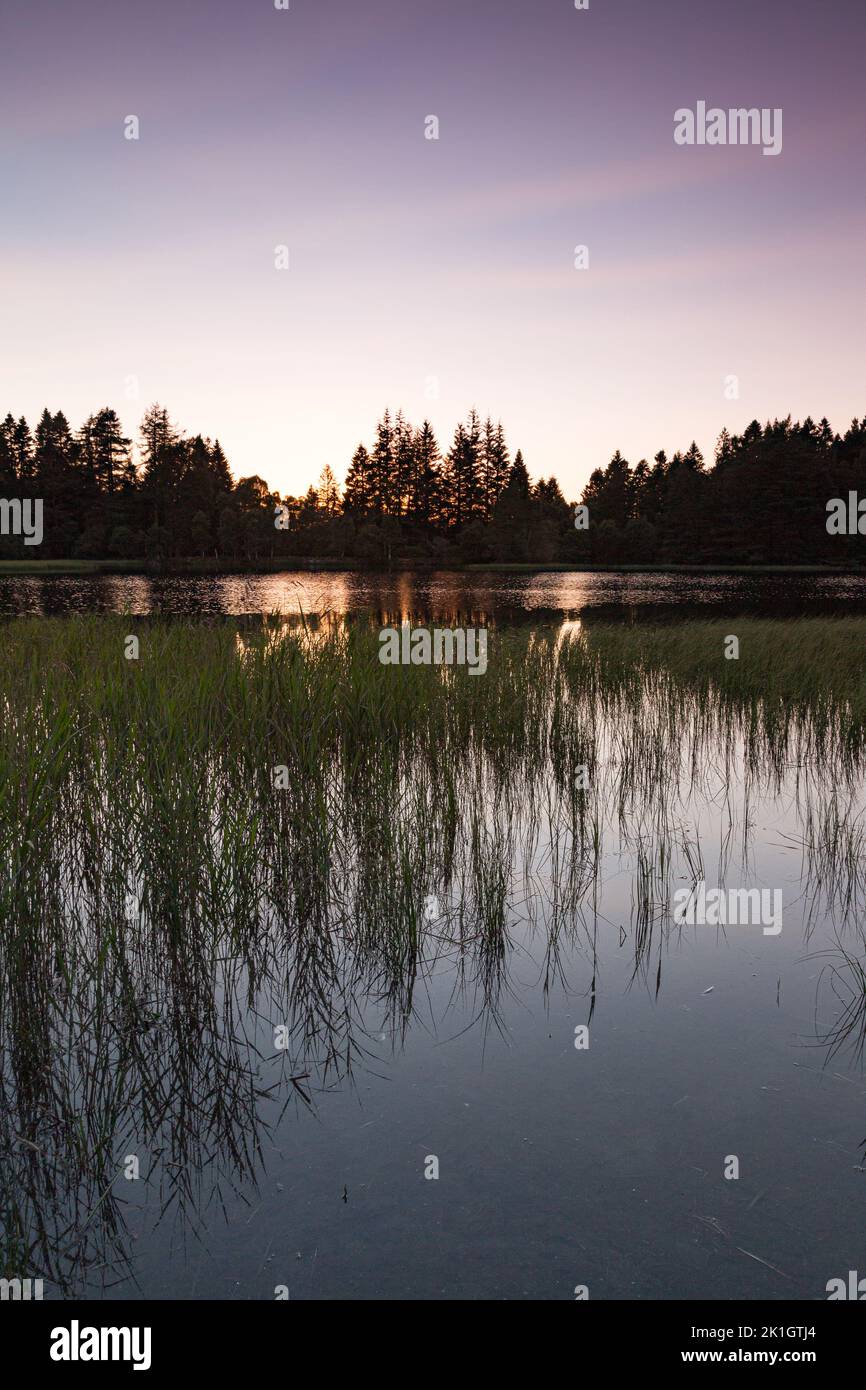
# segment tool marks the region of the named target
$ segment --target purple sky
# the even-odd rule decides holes
[[[837,428],[866,411],[866,103],[863,96],[866,2],[850,0],[592,0],[584,13],[568,0],[296,0],[282,13],[269,0],[0,0],[0,186],[3,192],[0,408],[35,419],[44,407],[65,410],[73,423],[111,403],[134,435],[145,405],[158,399],[187,430],[220,437],[236,475],[258,472],[282,491],[303,491],[327,462],[342,479],[352,452],[386,404],[432,420],[443,445],[471,406],[503,420],[511,447],[522,446],[532,476],[556,473],[569,497],[618,446],[630,460],[698,442],[709,456],[722,425],[739,431],[752,417],[826,415]],[[783,108],[783,153],[770,159],[757,147],[677,147],[673,112],[701,100],[712,106]],[[575,245],[589,246],[590,270],[573,269]],[[141,140],[124,139],[125,116],[140,118]],[[274,269],[276,245],[289,246],[290,270]],[[425,116],[440,119],[439,141],[424,139]],[[739,398],[725,398],[727,377],[739,378]]]

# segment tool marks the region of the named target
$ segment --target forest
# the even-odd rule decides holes
[[[45,410],[34,426],[9,412],[0,424],[0,498],[43,499],[44,532],[38,559],[109,560],[158,568],[193,560],[248,567],[304,557],[367,565],[495,563],[617,565],[858,564],[863,549],[859,534],[829,534],[827,504],[856,490],[866,497],[866,415],[841,434],[824,419],[752,421],[739,436],[723,429],[709,463],[694,442],[682,452],[656,454],[632,464],[617,450],[608,463],[592,472],[580,498],[566,500],[555,476],[532,480],[520,448],[511,453],[502,424],[471,411],[442,449],[428,420],[414,427],[400,411],[385,410],[368,442],[357,445],[342,488],[329,465],[302,496],[280,495],[259,475],[235,479],[220,440],[184,433],[158,403],[144,412],[136,451],[115,410],[105,406],[74,431],[64,413]],[[19,535],[1,535],[0,558],[33,560],[35,552]],[[576,506],[587,507],[588,526],[575,527]]]

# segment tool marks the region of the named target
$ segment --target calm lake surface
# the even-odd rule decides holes
[[[133,1090],[110,1098],[82,1076],[76,1092],[97,1133],[110,1132],[114,1168],[141,1154],[141,1180],[113,1182],[125,1225],[71,1254],[60,1222],[52,1262],[68,1283],[46,1283],[46,1296],[272,1299],[279,1285],[294,1299],[572,1299],[579,1284],[595,1299],[824,1299],[827,1280],[864,1267],[866,1084],[863,1073],[862,909],[860,864],[819,858],[819,829],[835,816],[854,846],[865,803],[862,778],[819,756],[807,721],[756,747],[747,729],[685,697],[673,733],[652,690],[628,709],[613,698],[579,712],[594,747],[594,846],[577,851],[568,805],[547,761],[507,774],[492,756],[467,757],[457,831],[466,835],[465,863],[449,882],[417,887],[430,922],[428,941],[403,979],[364,954],[346,923],[334,955],[319,961],[273,951],[255,969],[241,951],[228,978],[214,971],[213,1061],[169,1088],[196,1092],[180,1144],[175,1131],[154,1142],[152,1099]],[[866,581],[854,578],[569,575],[364,575],[307,573],[215,579],[0,579],[0,605],[5,614],[95,612],[210,614],[365,612],[446,620],[462,613],[532,621],[610,616],[666,617],[742,611],[772,615],[864,611]],[[783,930],[773,935],[758,925],[674,925],[669,894],[701,877],[709,887],[780,889],[784,904]],[[501,889],[499,947],[491,956],[464,923],[467,902],[488,901],[494,879]],[[157,992],[148,1044],[171,1058],[172,1000]],[[341,910],[359,887],[355,861],[333,872]],[[275,1050],[274,1029],[284,1021],[292,1031],[289,1051]],[[657,761],[632,762],[632,749],[647,743]],[[589,1026],[589,1048],[575,1047],[576,1029]],[[195,1072],[195,1047],[184,1041],[185,1067]],[[353,808],[337,800],[331,814],[351,820]],[[724,1178],[735,1155],[740,1178]],[[424,1177],[435,1156],[439,1179]]]
[[[854,575],[813,576],[793,574],[745,575],[566,573],[505,574],[496,572],[373,573],[296,571],[276,574],[154,578],[138,576],[0,576],[0,614],[127,613],[187,616],[224,614],[358,612],[421,615],[444,621],[456,614],[530,616],[544,610],[574,617],[584,610],[627,610],[651,616],[706,614],[709,609],[792,616],[832,611],[866,611],[866,578]]]

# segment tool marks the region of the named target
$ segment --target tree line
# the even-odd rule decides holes
[[[866,497],[866,418],[854,420],[842,436],[825,420],[753,422],[738,436],[723,430],[709,466],[694,441],[687,450],[630,464],[619,452],[592,473],[579,499],[567,503],[555,477],[532,481],[519,448],[512,457],[502,425],[471,411],[442,450],[428,420],[415,428],[401,412],[384,411],[369,442],[355,448],[342,490],[330,466],[302,496],[280,496],[258,475],[235,480],[219,440],[183,434],[160,404],[147,408],[139,432],[138,462],[115,411],[106,406],[73,431],[64,413],[45,410],[35,427],[9,413],[0,423],[0,497],[42,497],[45,535],[37,557],[99,559],[165,564],[197,557],[232,564],[309,557],[376,563],[401,561],[623,564],[784,564],[857,561],[860,537],[831,535],[826,528],[827,502],[859,488]],[[0,536],[0,556],[34,558],[19,536]],[[585,507],[586,527],[575,527],[576,507]]]

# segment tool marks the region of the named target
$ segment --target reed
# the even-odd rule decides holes
[[[604,914],[602,860],[613,852],[631,882],[630,934],[635,980],[658,992],[671,933],[671,888],[703,874],[704,809],[725,807],[718,866],[723,876],[739,839],[747,853],[756,802],[785,794],[797,807],[809,910],[845,925],[855,917],[866,887],[861,819],[866,688],[861,660],[866,620],[687,622],[676,626],[492,627],[484,677],[456,668],[382,666],[375,628],[364,622],[287,622],[276,617],[241,625],[82,617],[7,623],[0,646],[0,1192],[5,1273],[43,1274],[68,1291],[124,1271],[127,1252],[120,1172],[124,1155],[145,1147],[162,1209],[177,1208],[196,1220],[204,1172],[215,1186],[255,1179],[262,1133],[288,1103],[302,1105],[367,1061],[374,1023],[399,1045],[432,973],[450,971],[455,989],[495,1024],[515,947],[539,953],[546,988],[567,982],[568,963],[581,958],[595,1008],[600,934],[613,929]],[[724,660],[726,634],[740,637],[739,661]],[[124,658],[125,636],[139,636],[139,660]],[[276,1049],[275,1027],[284,1026],[289,1045]],[[287,768],[286,786],[274,786],[274,767]]]

